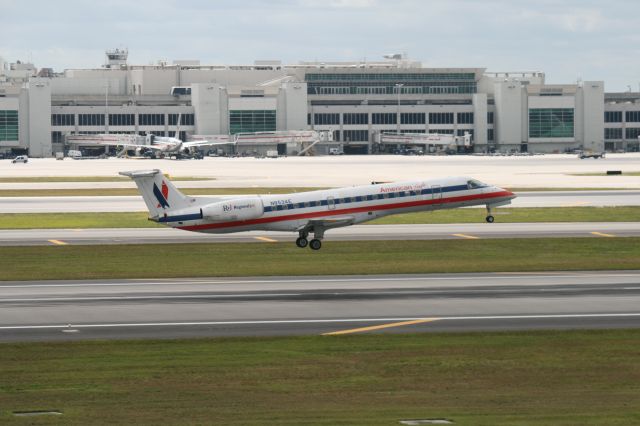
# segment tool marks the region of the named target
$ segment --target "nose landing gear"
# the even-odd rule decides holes
[[[490,205],[487,205],[486,207],[487,211],[486,222],[489,223],[493,223],[495,219],[493,215],[492,214],[492,209]]]

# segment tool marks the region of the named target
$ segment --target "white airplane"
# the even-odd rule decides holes
[[[207,140],[183,141],[177,137],[166,137],[149,134],[144,137],[131,135],[105,134],[100,134],[96,135],[74,135],[69,137],[68,141],[72,143],[79,143],[86,142],[93,145],[112,146],[121,146],[130,149],[135,149],[138,154],[142,154],[146,151],[156,152],[159,156],[164,157],[188,155],[192,154],[192,149],[198,147],[234,144],[236,142],[228,138],[211,141]],[[179,137],[180,131],[181,114],[179,113],[175,130],[175,135]]]
[[[190,197],[181,193],[157,168],[153,170],[127,171],[119,173],[133,179],[142,195],[150,213],[150,219],[177,229],[207,233],[229,233],[254,230],[297,232],[299,236],[296,241],[297,246],[303,248],[308,245],[314,250],[319,250],[326,230],[361,223],[392,214],[447,209],[486,204],[487,211],[486,222],[493,223],[492,209],[509,203],[517,196],[510,191],[466,177],[457,177],[378,184],[286,194],[227,197]],[[308,241],[309,233],[313,233],[313,239]]]

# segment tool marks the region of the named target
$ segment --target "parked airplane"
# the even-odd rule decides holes
[[[145,136],[108,134],[86,135],[81,134],[79,135],[72,135],[67,138],[67,142],[79,144],[85,143],[93,145],[112,146],[119,146],[129,149],[134,149],[139,154],[150,151],[156,155],[162,157],[169,157],[174,156],[179,159],[182,155],[191,155],[193,148],[199,147],[234,144],[236,142],[228,138],[215,140],[183,141],[177,137],[170,137],[158,136],[151,134]],[[180,135],[181,114],[179,114],[176,123],[176,127],[174,132],[176,136]]]
[[[326,230],[364,222],[388,215],[401,213],[436,210],[478,205],[486,205],[487,211],[486,222],[494,222],[493,208],[508,204],[516,197],[512,192],[465,177],[460,177],[377,184],[288,194],[227,197],[189,197],[181,193],[158,169],[148,170],[119,172],[134,180],[150,212],[150,219],[178,229],[208,233],[229,233],[253,230],[286,231],[299,233],[295,244],[302,248],[308,245],[314,250],[319,250]],[[313,238],[309,243],[308,236],[313,232]]]

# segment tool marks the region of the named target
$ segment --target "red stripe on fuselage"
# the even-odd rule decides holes
[[[444,204],[474,200],[489,199],[512,196],[513,194],[508,191],[501,191],[487,194],[480,194],[428,200],[412,201],[401,203],[374,205],[344,209],[327,210],[278,216],[265,217],[257,219],[242,221],[225,222],[197,225],[177,227],[179,229],[191,231],[197,231],[211,229],[228,228],[233,227],[296,220],[330,216],[336,216],[345,214],[397,209],[436,204]]]

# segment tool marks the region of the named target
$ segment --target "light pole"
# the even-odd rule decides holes
[[[108,100],[109,86],[109,80],[107,79],[105,83],[105,133],[108,134],[109,132],[108,124],[109,120]]]
[[[401,123],[400,116],[400,96],[401,88],[405,85],[401,83],[396,83],[395,86],[397,93],[397,133],[400,133],[400,121]]]

